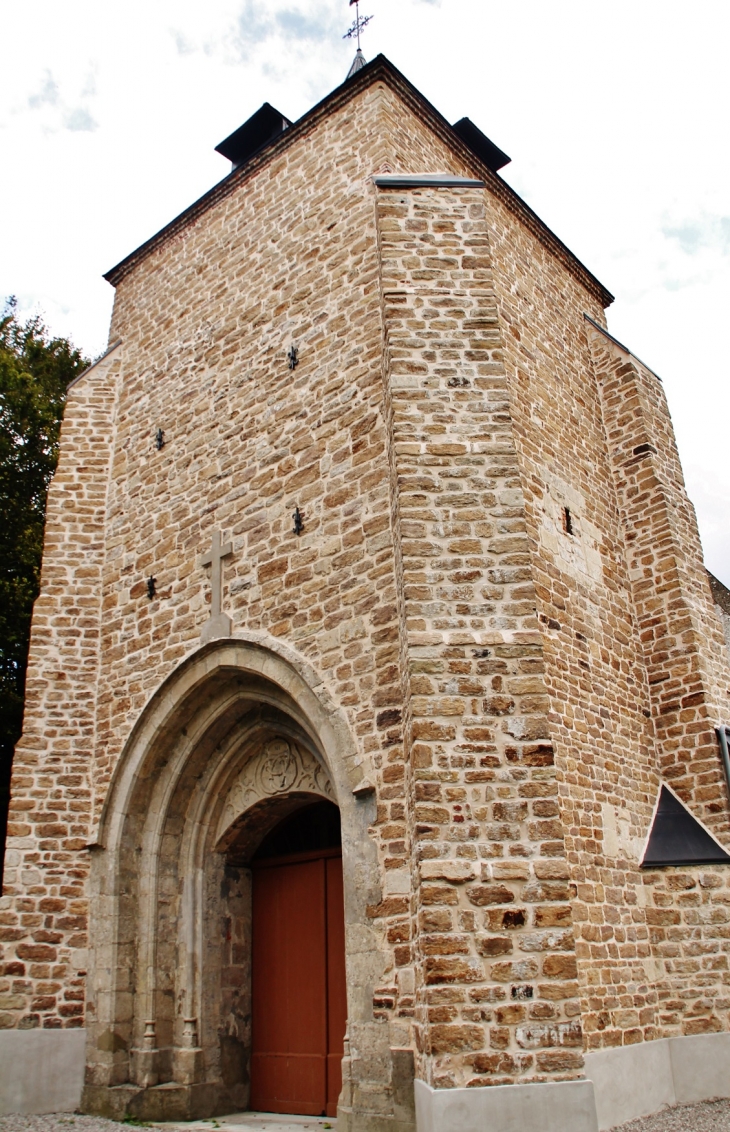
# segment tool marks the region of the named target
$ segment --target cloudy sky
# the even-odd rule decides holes
[[[362,13],[375,15],[362,40],[367,58],[383,51],[451,121],[468,114],[513,160],[502,174],[617,297],[608,314],[610,330],[663,378],[669,399],[690,494],[697,508],[707,565],[730,586],[730,362],[726,343],[730,295],[730,68],[727,58],[730,5],[724,0],[612,0],[611,4],[569,0],[521,0],[507,4],[481,0],[363,0]],[[16,294],[23,312],[42,311],[51,330],[69,336],[92,357],[104,349],[113,294],[101,275],[229,171],[229,164],[213,148],[267,99],[293,120],[344,79],[354,48],[341,38],[352,16],[344,0],[26,0],[3,6],[0,129],[4,173],[0,181],[0,295]]]

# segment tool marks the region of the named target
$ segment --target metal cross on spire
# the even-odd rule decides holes
[[[359,55],[361,50],[360,43],[360,37],[361,33],[373,18],[373,15],[360,17],[359,10],[359,0],[349,0],[350,6],[355,5],[356,9],[356,18],[352,25],[344,35],[342,39],[348,39],[357,38],[357,51]]]

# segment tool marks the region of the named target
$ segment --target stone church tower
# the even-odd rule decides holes
[[[294,124],[267,104],[219,148],[233,163],[231,174],[107,275],[116,292],[109,351],[70,388],[58,470],[50,491],[41,592],[34,613],[24,733],[16,753],[0,940],[0,1093],[6,1110],[64,1108],[144,1118],[189,1118],[252,1108],[337,1115],[339,1132],[457,1132],[479,1128],[593,1132],[674,1101],[729,1094],[730,809],[723,767],[730,669],[660,380],[604,329],[610,294],[497,174],[508,159],[467,118],[452,126],[380,55]]]

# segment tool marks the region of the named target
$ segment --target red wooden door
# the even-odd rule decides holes
[[[327,940],[327,1031],[328,1035],[327,1054],[327,1099],[325,1115],[336,1116],[337,1103],[342,1084],[342,1060],[347,1017],[345,954],[344,909],[342,865],[341,856],[325,859],[326,875]]]
[[[251,1090],[250,1106],[253,1110],[311,1115],[335,1115],[341,1083],[341,1065],[346,1018],[346,994],[344,952],[344,920],[341,857],[310,853],[253,867],[252,1041]]]

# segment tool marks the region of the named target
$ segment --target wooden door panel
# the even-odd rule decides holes
[[[341,857],[320,858],[253,868],[252,1039],[251,1088],[250,1106],[253,1110],[294,1114],[335,1116],[341,1085],[341,1065],[347,1017],[343,886]]]
[[[319,1115],[326,1110],[327,1015],[325,862],[322,859],[253,870],[252,1037],[252,1076],[251,1107],[258,1110]]]
[[[342,1085],[341,1070],[347,1017],[343,875],[341,858],[327,858],[326,863],[327,930],[327,1093],[326,1116],[336,1116],[337,1104]]]
[[[327,1058],[321,1055],[291,1054],[252,1054],[250,1108],[255,1111],[320,1116],[326,1112],[326,1090]]]

